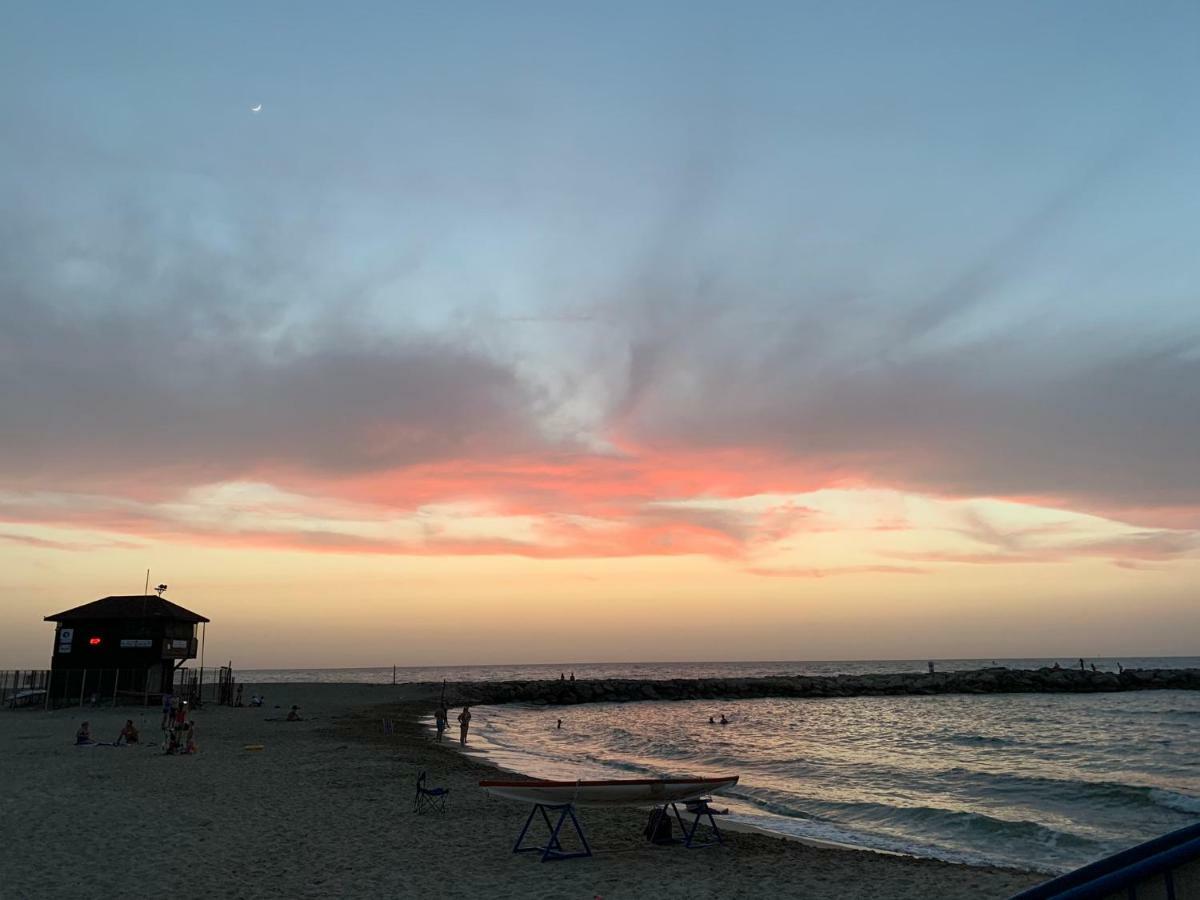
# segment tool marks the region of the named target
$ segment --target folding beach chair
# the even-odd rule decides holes
[[[420,814],[431,811],[444,813],[446,810],[450,789],[441,787],[431,788],[425,787],[426,779],[426,773],[422,770],[418,776],[416,784],[416,792],[413,805],[413,812]]]

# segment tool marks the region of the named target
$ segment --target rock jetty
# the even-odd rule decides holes
[[[968,671],[824,676],[789,676],[652,680],[614,679],[565,681],[552,680],[459,683],[452,686],[456,703],[490,704],[523,703],[539,705],[569,705],[593,702],[673,701],[708,699],[729,700],[774,697],[826,698],[831,697],[1014,693],[1084,693],[1163,689],[1200,690],[1200,669],[1126,669],[1119,674],[1062,668],[1018,669],[995,667]]]

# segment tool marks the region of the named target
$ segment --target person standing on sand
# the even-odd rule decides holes
[[[437,739],[439,743],[442,741],[443,735],[447,727],[448,717],[448,712],[443,704],[439,704],[439,706],[435,712],[435,720]]]
[[[465,704],[457,719],[460,725],[460,744],[465,745],[467,741],[467,736],[471,719],[471,714],[468,706]]]

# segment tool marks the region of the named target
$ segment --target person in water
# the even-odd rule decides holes
[[[448,723],[448,712],[443,704],[439,704],[435,712],[435,724],[437,737],[437,741],[441,742]]]
[[[563,721],[560,717],[557,721],[557,725],[556,728],[560,730],[562,727],[562,721]]]
[[[711,724],[716,724],[714,717],[710,715],[708,719],[708,723]]]
[[[720,718],[719,724],[724,725],[725,725],[729,724],[727,719],[725,715],[723,713]]]
[[[118,737],[116,742],[119,746],[122,742],[130,744],[135,744],[139,742],[139,733],[131,719],[127,720]]]
[[[470,707],[465,704],[457,719],[460,725],[460,744],[465,745],[467,741],[467,736],[471,719]]]

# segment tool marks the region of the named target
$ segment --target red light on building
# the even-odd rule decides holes
[[[89,645],[96,646],[101,644],[101,637],[92,637],[88,641]]]

